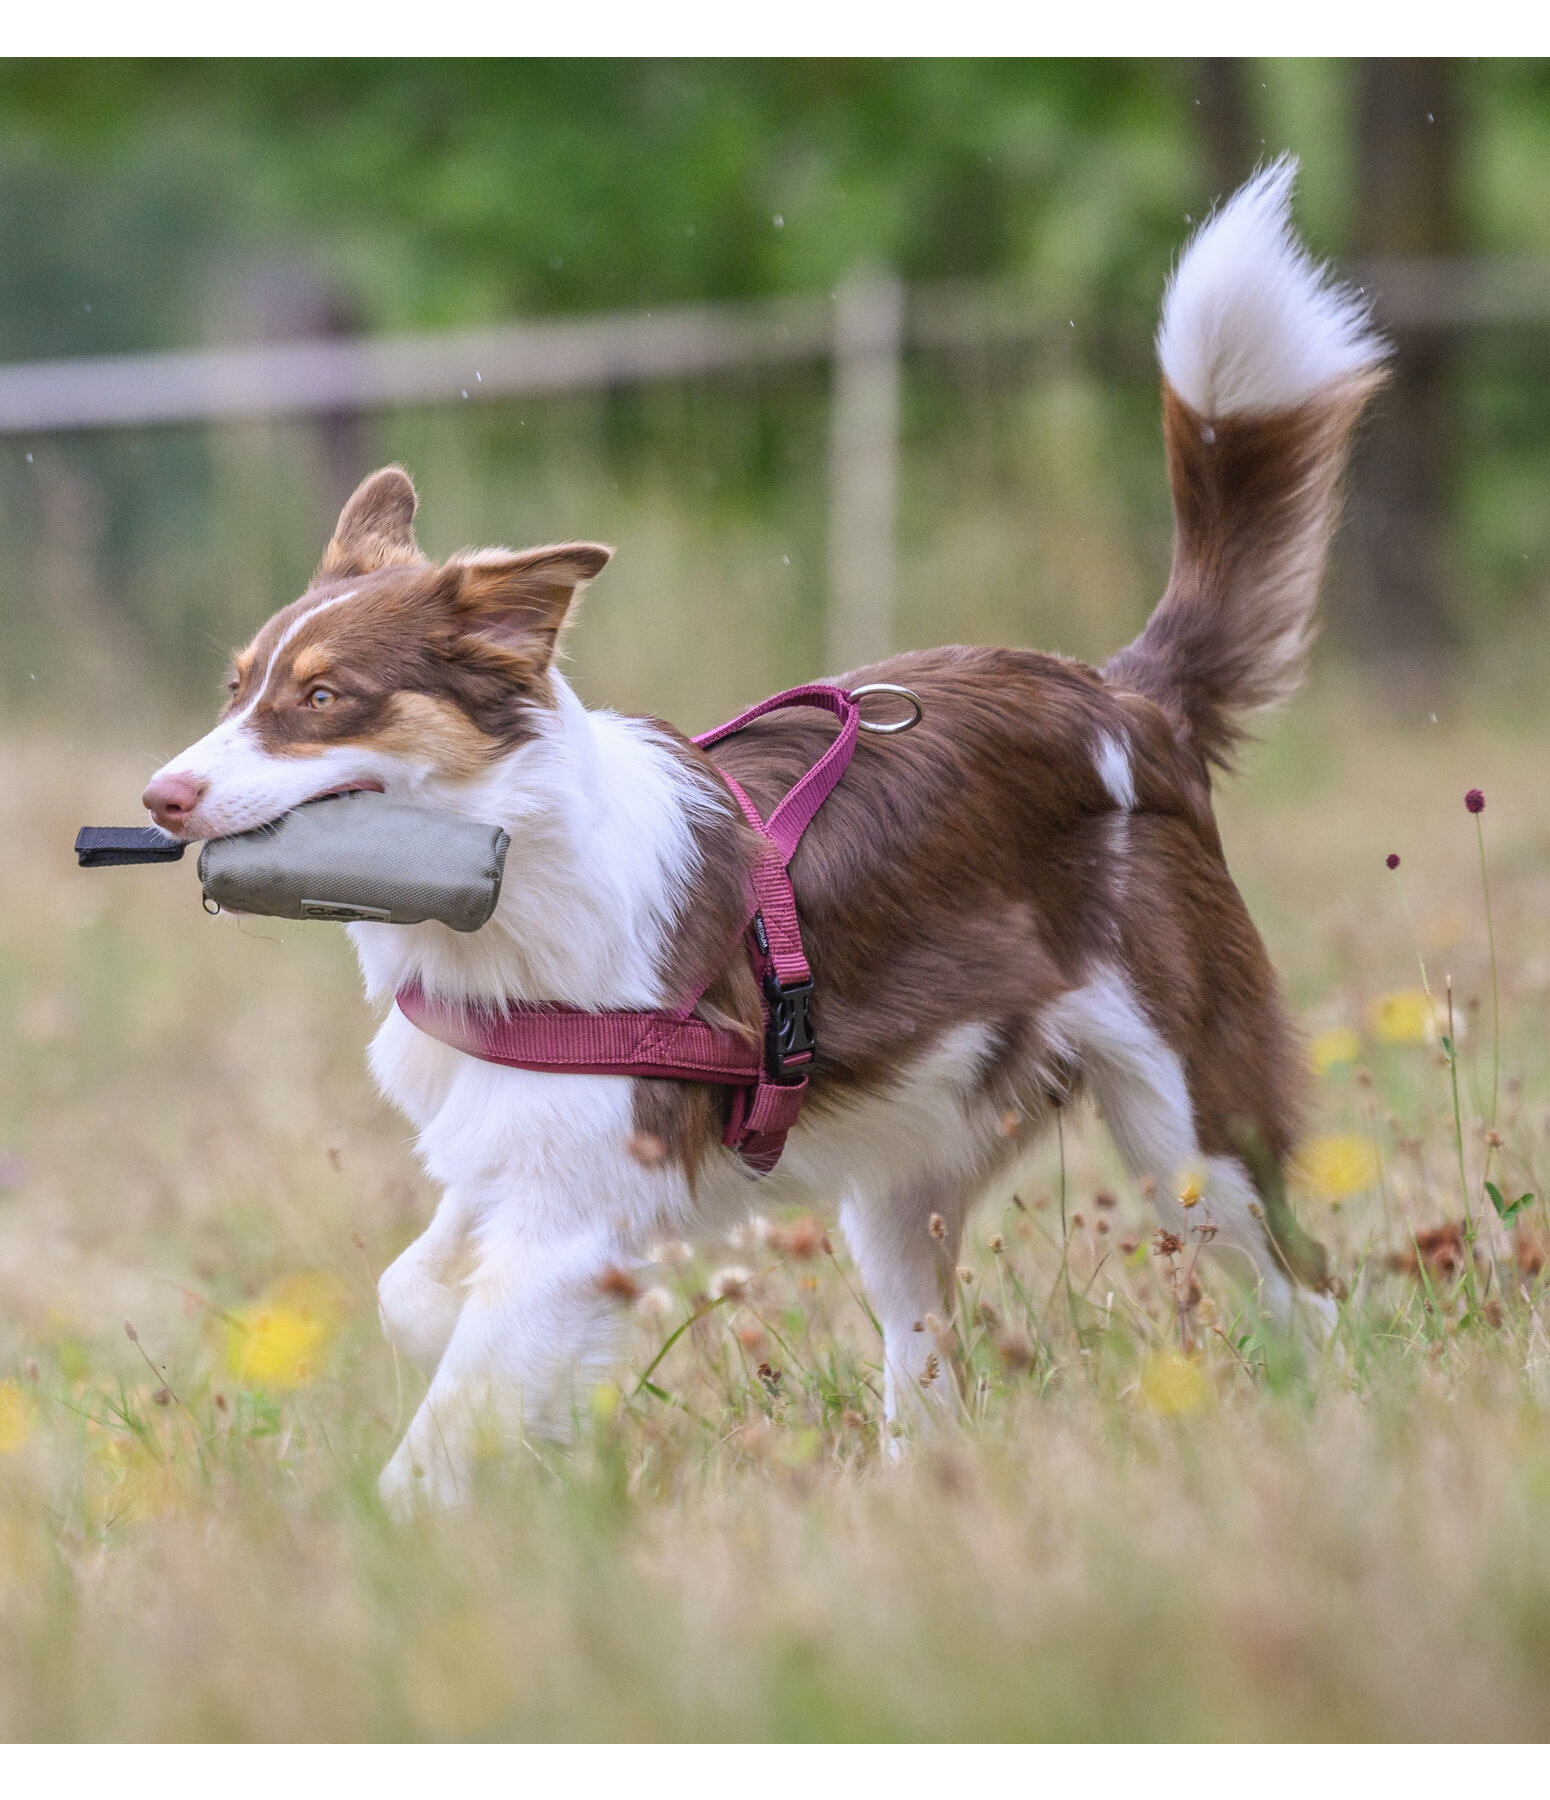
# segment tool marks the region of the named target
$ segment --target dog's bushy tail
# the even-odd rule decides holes
[[[1283,703],[1297,690],[1313,634],[1315,604],[1352,431],[1368,397],[1383,382],[1386,346],[1372,329],[1366,303],[1313,262],[1293,233],[1289,212],[1296,162],[1285,156],[1258,173],[1199,230],[1187,247],[1166,291],[1157,345],[1163,376],[1163,422],[1175,522],[1174,559],[1168,588],[1142,634],[1108,663],[1106,677],[1163,705],[1206,759],[1226,768],[1253,715]]]

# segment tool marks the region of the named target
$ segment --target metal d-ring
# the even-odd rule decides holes
[[[861,730],[883,735],[890,735],[910,730],[921,722],[924,714],[923,704],[918,695],[908,688],[895,684],[878,682],[860,686],[849,691],[849,698],[857,704],[865,697],[877,694],[892,695],[906,700],[913,709],[912,716],[892,723],[871,723],[861,719],[859,725]]]

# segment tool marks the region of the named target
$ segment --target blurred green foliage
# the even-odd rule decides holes
[[[1106,299],[1136,282],[1144,305],[1189,204],[1201,200],[1186,68],[1151,63],[815,62],[340,62],[12,63],[0,68],[0,203],[7,243],[29,245],[0,272],[0,354],[15,357],[176,344],[207,333],[210,276],[224,262],[281,251],[348,289],[370,329],[826,287],[866,255],[892,264],[908,277],[1019,273],[1040,288]]]
[[[1304,159],[1298,219],[1321,254],[1359,255],[1358,64],[1326,60],[1238,64],[1230,119],[1218,73],[1189,61],[11,61],[0,65],[0,360],[129,351],[337,330],[381,332],[779,292],[826,292],[860,261],[884,262],[911,279],[995,279],[1074,335],[1035,354],[912,361],[906,395],[901,632],[909,643],[987,634],[1100,655],[1145,612],[1166,567],[1167,516],[1146,347],[1164,274],[1191,224],[1262,155],[1290,147]],[[227,645],[303,583],[340,498],[341,471],[404,458],[422,480],[427,547],[577,533],[615,537],[623,550],[573,643],[580,673],[622,703],[682,710],[675,645],[701,642],[705,617],[721,618],[733,665],[709,679],[730,701],[821,665],[827,376],[817,368],[604,396],[399,412],[354,422],[330,444],[309,424],[0,438],[0,700],[29,705],[67,689],[108,699],[129,669],[169,698],[206,691]],[[1463,637],[1486,638],[1529,617],[1550,572],[1550,355],[1543,330],[1483,334],[1461,347],[1456,378],[1455,600]],[[1464,249],[1550,252],[1550,75],[1543,64],[1476,63],[1456,71],[1458,208]],[[1134,347],[1118,367],[1092,351],[1098,337]]]

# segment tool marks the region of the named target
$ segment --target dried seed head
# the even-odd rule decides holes
[[[134,1344],[139,1344],[140,1340],[136,1329],[130,1320],[125,1319],[124,1324],[125,1335],[130,1342]]]
[[[153,1393],[152,1399],[156,1405],[165,1407],[170,1404],[172,1397],[170,1390],[166,1386],[162,1386]]]
[[[999,1256],[1005,1252],[1005,1239],[1000,1232],[991,1235],[988,1241],[988,1246],[992,1253]]]
[[[1494,1129],[1487,1129],[1484,1134],[1484,1139],[1487,1145],[1493,1148],[1499,1148],[1503,1142],[1502,1133]]]
[[[640,1297],[641,1291],[639,1284],[629,1272],[617,1266],[608,1266],[597,1275],[595,1284],[599,1292],[608,1297],[628,1302],[632,1302]]]
[[[717,1271],[712,1277],[709,1291],[712,1299],[740,1300],[748,1293],[754,1279],[751,1271],[744,1266],[728,1266]]]
[[[1117,1207],[1117,1198],[1112,1192],[1100,1191],[1094,1195],[1094,1205],[1100,1209],[1108,1210]]]
[[[806,1215],[785,1226],[770,1227],[767,1238],[768,1247],[777,1254],[796,1260],[807,1260],[830,1251],[829,1240],[820,1220],[810,1215]]]
[[[965,1285],[973,1280],[973,1269],[966,1265],[959,1265],[955,1272],[958,1280]]]
[[[648,1168],[659,1168],[667,1159],[666,1147],[660,1138],[650,1132],[640,1132],[629,1138],[625,1146],[628,1154],[642,1166]]]
[[[919,1386],[928,1387],[934,1383],[940,1373],[940,1359],[934,1350],[927,1354],[923,1370],[919,1380]]]
[[[228,1403],[223,1393],[216,1392],[213,1398],[214,1404],[217,1409],[222,1412],[226,1411],[228,1407]]]
[[[665,1286],[657,1285],[644,1290],[636,1304],[637,1313],[644,1319],[662,1321],[671,1315],[674,1309],[673,1296]]]
[[[946,1234],[946,1224],[943,1216],[934,1212],[929,1217],[928,1226],[929,1232],[932,1238],[938,1241],[944,1241]]]
[[[1182,1238],[1175,1234],[1160,1228],[1153,1237],[1153,1253],[1160,1257],[1176,1256],[1184,1248]]]

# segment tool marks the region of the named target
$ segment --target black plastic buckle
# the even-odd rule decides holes
[[[771,1080],[780,1085],[796,1085],[804,1079],[816,1054],[817,1038],[809,1007],[815,986],[811,979],[803,983],[783,986],[772,971],[765,976],[763,986],[769,1010],[766,1038],[766,1069]],[[801,1067],[790,1065],[801,1058]]]

